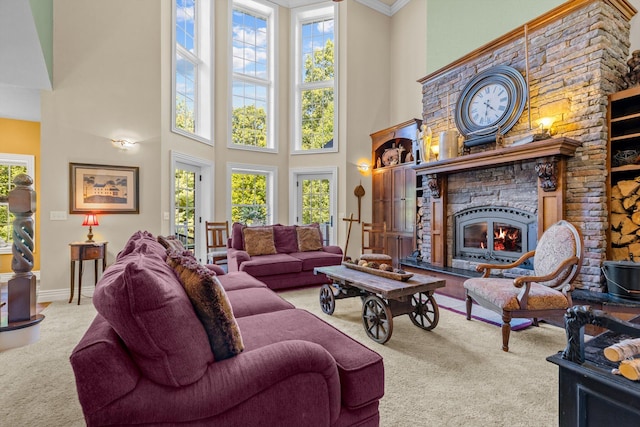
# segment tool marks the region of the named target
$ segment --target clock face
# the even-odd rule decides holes
[[[472,96],[469,105],[469,118],[471,122],[481,127],[493,125],[498,122],[505,112],[510,102],[510,95],[506,87],[500,83],[492,83],[480,87]]]
[[[466,147],[488,143],[496,140],[496,134],[505,135],[518,121],[524,109],[527,93],[525,80],[520,72],[509,66],[494,66],[477,74],[463,87],[455,107],[455,118],[456,126],[465,139],[464,143]]]

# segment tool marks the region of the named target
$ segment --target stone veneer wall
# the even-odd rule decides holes
[[[584,238],[585,257],[577,283],[580,287],[601,290],[601,265],[606,256],[606,231],[608,227],[607,190],[607,95],[622,89],[622,76],[627,70],[626,62],[629,52],[629,21],[619,10],[606,1],[598,0],[587,4],[580,9],[528,32],[528,44],[531,121],[534,128],[538,118],[552,116],[556,120],[553,129],[556,137],[567,137],[582,142],[574,157],[568,158],[566,176],[565,218],[579,228]],[[455,67],[422,80],[423,106],[423,119],[433,132],[435,144],[440,131],[456,128],[453,122],[453,108],[463,86],[477,73],[494,65],[509,65],[525,74],[525,38],[521,37],[482,54],[474,56]],[[482,198],[491,205],[495,192],[506,186],[517,189],[506,199],[501,199],[500,204],[537,211],[537,198],[533,196],[534,206],[529,206],[526,193],[532,193],[538,184],[533,168],[535,162],[523,162],[522,164],[449,175],[448,185],[453,192],[467,185],[466,192],[449,199],[447,210],[447,247],[452,248],[451,232],[452,212],[478,204]],[[526,107],[521,118],[505,137],[506,146],[530,132],[529,112]],[[425,191],[421,205],[424,213],[419,232],[430,229],[427,198],[431,196]],[[430,237],[426,234],[418,237],[424,262],[429,262]],[[498,190],[485,186],[472,199],[471,192],[478,189],[473,186],[480,181],[494,181]],[[525,176],[535,181],[523,187],[523,183],[509,179],[510,172],[515,176]],[[495,149],[495,143],[472,148],[472,152]],[[518,187],[527,188],[519,197]],[[452,258],[448,253],[447,265],[451,266]],[[447,104],[452,110],[447,114]]]

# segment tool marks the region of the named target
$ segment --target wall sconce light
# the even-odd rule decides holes
[[[84,220],[82,224],[82,226],[89,226],[89,233],[88,233],[86,242],[91,242],[95,241],[93,239],[92,226],[97,226],[99,225],[97,217],[97,215],[93,213],[89,213],[91,214],[86,214]]]
[[[542,140],[551,138],[551,127],[554,123],[554,119],[550,117],[543,117],[538,120],[539,127],[538,131],[534,136],[534,141]]]
[[[112,139],[111,141],[113,146],[119,149],[124,150],[128,150],[134,147],[136,144],[135,142],[124,139],[118,139],[116,140]]]
[[[370,166],[368,163],[364,162],[360,162],[357,166],[357,167],[361,174],[365,174],[370,170]]]
[[[431,151],[435,157],[435,160],[438,161],[439,151],[439,145],[437,144],[432,144],[431,147]]]

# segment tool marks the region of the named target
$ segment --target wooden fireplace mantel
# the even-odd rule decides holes
[[[442,179],[447,175],[477,169],[491,168],[522,161],[536,160],[535,169],[539,177],[538,196],[538,238],[551,225],[564,217],[564,205],[566,158],[574,155],[576,150],[583,143],[563,137],[543,140],[515,146],[509,146],[434,162],[424,163],[413,166],[418,176],[423,176],[422,187],[426,194],[431,194],[429,203],[431,214],[430,224],[431,246],[431,264],[442,267],[446,265],[447,195],[447,179]]]
[[[560,138],[554,138],[538,141],[516,146],[510,146],[496,149],[433,162],[417,164],[413,167],[418,175],[430,174],[455,173],[475,169],[494,167],[519,161],[535,159],[553,156],[573,156],[576,150],[583,143],[569,138],[562,137]]]

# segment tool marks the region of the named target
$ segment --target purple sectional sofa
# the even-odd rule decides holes
[[[329,282],[324,274],[314,275],[314,268],[323,266],[338,265],[342,262],[343,252],[339,246],[323,246],[319,225],[298,226],[272,225],[265,226],[247,227],[239,223],[233,223],[227,251],[228,268],[229,272],[243,271],[265,283],[270,289],[284,289],[323,284]]]
[[[305,310],[298,309],[280,297],[259,280],[242,271],[216,275],[198,263],[185,252],[164,249],[148,232],[136,232],[98,282],[93,301],[98,313],[71,355],[70,360],[75,376],[78,395],[87,426],[114,425],[317,426],[379,426],[378,403],[384,392],[384,366],[380,356]],[[231,329],[221,326],[219,331],[202,319],[203,310],[231,307],[233,313],[217,312]],[[214,341],[235,340],[228,348],[237,350],[234,354],[215,357]],[[199,301],[193,298],[193,288],[217,301]]]

